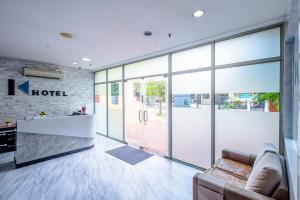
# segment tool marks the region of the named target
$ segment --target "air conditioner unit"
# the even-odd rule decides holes
[[[63,72],[58,69],[53,69],[45,68],[47,69],[33,68],[29,68],[25,67],[24,69],[23,67],[24,72],[24,76],[42,77],[43,78],[59,79],[63,79],[64,77],[64,76]]]

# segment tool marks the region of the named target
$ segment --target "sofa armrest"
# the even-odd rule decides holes
[[[222,152],[222,158],[227,159],[228,159],[242,163],[248,165],[253,166],[254,162],[255,162],[256,156],[255,154],[250,154],[234,150],[230,149],[224,149]]]
[[[269,197],[255,192],[240,188],[230,184],[226,184],[224,189],[223,198],[224,199],[244,200],[276,200],[274,199]]]
[[[223,193],[226,182],[222,180],[216,178],[210,175],[201,173],[198,173],[194,175],[193,180],[193,198],[194,200],[205,199],[219,199],[218,196],[220,197],[223,196]]]

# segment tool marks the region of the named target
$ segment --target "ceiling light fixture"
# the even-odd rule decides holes
[[[92,61],[90,60],[92,59],[85,57],[84,57],[80,59],[83,61],[88,62]]]
[[[193,12],[193,17],[198,18],[204,15],[204,11],[202,10],[197,10]]]
[[[73,62],[74,66],[75,65],[79,64],[77,62]]]

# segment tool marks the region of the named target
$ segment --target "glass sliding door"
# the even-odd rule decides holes
[[[173,158],[204,168],[209,168],[211,165],[211,71],[202,71],[204,72],[188,73],[190,74],[173,75],[172,82],[172,148],[172,154]]]
[[[150,78],[129,80],[125,82],[125,128],[126,142],[132,145],[138,146],[155,153],[166,156],[168,155],[168,139],[167,96],[167,81],[165,77],[154,77]]]
[[[123,96],[122,91],[122,82],[120,81],[118,82],[114,82],[108,83],[108,136],[122,141],[123,139],[123,105],[122,100]]]
[[[216,109],[215,118],[215,134],[216,158],[220,158],[222,149],[227,148],[233,148],[245,152],[258,153],[263,147],[265,142],[270,142],[279,147],[279,123],[280,95],[279,91],[280,85],[280,62],[271,63],[261,64],[216,70],[215,75],[215,89],[216,93],[215,98]]]
[[[161,155],[168,156],[168,119],[167,104],[168,106],[167,99],[167,77],[154,77],[150,78],[144,78],[144,107],[143,111],[144,125],[144,132],[145,140],[144,147],[148,149],[153,152],[157,153]]]
[[[104,84],[99,84],[95,85],[95,112],[96,128],[96,132],[102,134],[107,135],[107,110],[106,101],[107,103],[106,96],[106,83],[102,83]]]
[[[129,144],[137,146],[143,146],[143,112],[143,104],[141,86],[142,88],[142,79],[133,79],[135,80],[130,80],[126,81],[124,86],[125,88],[124,93],[125,91],[125,96],[124,94],[125,100],[125,141]]]

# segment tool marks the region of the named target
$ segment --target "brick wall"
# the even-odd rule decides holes
[[[0,58],[0,124],[7,118],[8,118],[14,121],[18,119],[22,119],[26,116],[38,115],[42,111],[46,112],[48,116],[62,116],[71,114],[74,111],[80,109],[83,105],[87,106],[87,113],[93,113],[93,95],[94,73],[89,71],[43,63],[39,62],[5,58]],[[23,67],[49,67],[58,68],[64,72],[64,79],[60,80],[31,77],[23,77]],[[17,89],[17,86],[23,83],[29,79],[30,86],[30,90],[53,90],[66,91],[68,95],[67,97],[59,96],[33,96],[24,94],[23,92]],[[16,90],[15,96],[8,96],[8,79],[15,79],[15,84]]]

